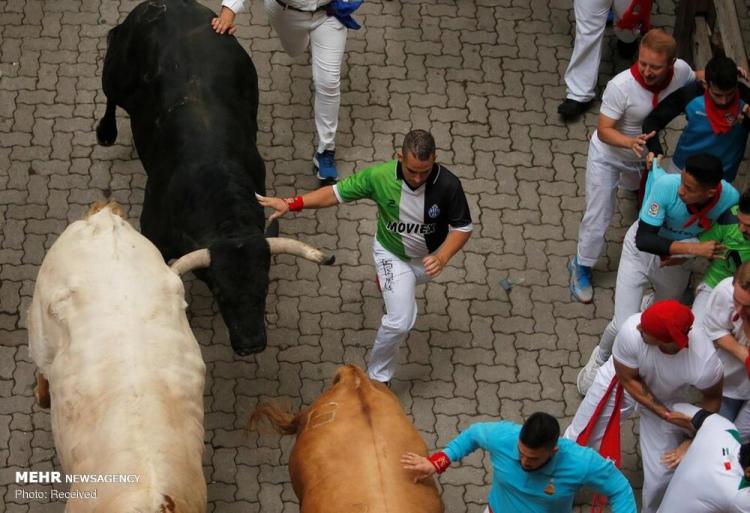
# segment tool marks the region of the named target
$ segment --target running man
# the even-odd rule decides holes
[[[415,323],[417,314],[415,287],[439,275],[452,257],[463,247],[471,236],[472,222],[468,205],[459,179],[444,166],[436,162],[435,142],[431,134],[423,130],[412,130],[406,136],[396,159],[360,171],[333,186],[327,186],[304,195],[285,199],[268,197],[259,199],[260,204],[276,211],[268,218],[272,220],[290,211],[300,211],[304,208],[322,208],[360,199],[372,199],[378,206],[377,232],[373,245],[373,255],[377,270],[377,274],[387,313],[382,318],[368,362],[368,376],[374,380],[387,383],[393,378],[399,348]]]

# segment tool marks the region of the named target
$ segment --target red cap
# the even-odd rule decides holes
[[[680,348],[684,348],[688,346],[688,333],[693,323],[694,319],[693,314],[689,308],[675,300],[663,300],[655,303],[641,314],[640,326],[644,332],[664,342],[675,342]]]

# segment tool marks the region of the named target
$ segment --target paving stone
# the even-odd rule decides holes
[[[462,178],[475,222],[474,237],[439,278],[419,290],[419,317],[400,354],[394,388],[432,450],[441,447],[470,422],[501,417],[517,421],[539,408],[569,420],[580,400],[575,388],[575,375],[612,315],[614,282],[623,232],[635,217],[633,198],[622,196],[604,256],[594,275],[597,291],[594,305],[572,304],[567,287],[567,258],[573,254],[582,211],[588,137],[597,123],[595,111],[566,126],[554,111],[565,93],[562,75],[572,50],[573,18],[570,0],[480,0],[459,6],[447,1],[428,3],[366,2],[360,11],[363,31],[349,33],[336,154],[343,177],[374,162],[392,158],[405,132],[414,126],[430,129],[436,135],[440,160]],[[96,144],[93,128],[104,111],[100,65],[106,46],[106,32],[139,2],[13,0],[0,3],[0,133],[0,219],[0,449],[0,465],[54,465],[48,412],[38,411],[31,396],[35,366],[27,356],[26,313],[41,258],[69,221],[77,219],[90,202],[109,193],[137,222],[146,184],[125,112],[118,111],[118,144],[105,149]],[[286,256],[275,258],[268,301],[268,349],[247,359],[234,358],[213,297],[200,282],[187,288],[190,319],[208,365],[205,472],[218,482],[209,485],[209,511],[299,512],[286,469],[292,439],[245,433],[246,418],[262,396],[288,398],[296,409],[315,400],[341,362],[364,365],[383,312],[383,302],[373,280],[371,247],[377,213],[370,201],[284,218],[283,233],[335,250],[339,265],[327,269]],[[240,43],[251,52],[260,78],[259,149],[266,160],[268,194],[288,195],[315,187],[309,161],[314,135],[309,54],[292,60],[284,52],[259,2],[238,17]],[[440,476],[446,511],[482,512],[488,487],[486,463],[479,454]],[[625,467],[635,486],[640,486],[636,423],[628,422],[624,430]],[[64,503],[7,503],[8,485],[0,482],[0,510],[62,512]],[[599,83],[601,87],[620,64],[610,56],[614,44],[608,28]],[[658,4],[653,22],[670,26],[674,20],[674,6]],[[681,124],[666,133],[666,145],[674,147]],[[524,278],[508,292],[499,285],[502,279]],[[750,27],[745,8],[739,22]]]

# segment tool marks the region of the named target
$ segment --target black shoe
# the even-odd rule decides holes
[[[577,117],[586,112],[591,106],[593,102],[591,100],[586,102],[581,102],[567,98],[558,107],[557,112],[564,118],[568,119]]]
[[[620,58],[627,60],[632,60],[635,55],[639,45],[639,41],[636,39],[635,41],[628,43],[623,42],[618,39],[617,42],[617,52]]]

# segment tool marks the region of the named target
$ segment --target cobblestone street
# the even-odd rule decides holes
[[[622,192],[605,257],[595,271],[596,297],[593,305],[570,301],[566,263],[574,251],[584,203],[584,173],[589,135],[595,125],[598,106],[580,121],[565,125],[555,111],[566,92],[562,78],[573,46],[573,0],[367,0],[356,16],[364,29],[348,33],[337,150],[340,174],[346,176],[369,164],[393,158],[404,134],[412,127],[432,130],[438,144],[438,160],[461,177],[474,217],[474,236],[438,279],[417,289],[420,314],[401,356],[393,388],[431,450],[440,448],[463,428],[476,421],[501,418],[517,421],[540,409],[559,417],[564,430],[580,402],[574,379],[613,313],[613,290],[622,237],[635,216],[635,198]],[[100,77],[108,32],[139,2],[128,0],[0,0],[0,510],[10,513],[63,512],[64,502],[15,499],[15,471],[58,469],[48,412],[36,406],[33,395],[34,370],[27,348],[26,315],[39,265],[57,236],[94,201],[108,196],[120,203],[137,227],[146,178],[134,148],[126,113],[118,109],[119,138],[113,147],[98,146],[94,129],[105,108]],[[234,357],[218,309],[206,286],[190,277],[186,282],[188,315],[207,364],[204,470],[208,484],[209,513],[293,513],[299,511],[286,466],[294,438],[246,431],[247,418],[261,398],[280,398],[297,408],[313,402],[343,362],[364,365],[383,311],[371,255],[376,209],[369,201],[287,216],[281,219],[281,233],[335,252],[336,266],[323,267],[288,256],[274,257],[267,307],[269,345],[263,353],[244,358]],[[268,193],[283,196],[316,188],[311,162],[314,133],[309,57],[290,59],[268,24],[262,1],[248,1],[251,10],[238,16],[238,38],[255,63],[260,80],[259,149],[266,162]],[[439,477],[447,513],[481,513],[489,488],[488,462],[476,453]],[[624,469],[640,496],[641,474],[634,423],[630,420],[623,435]],[[614,57],[614,41],[608,29],[599,85],[628,64]],[[655,1],[654,26],[672,28],[674,1]],[[519,283],[507,292],[500,284],[506,278]],[[669,130],[667,143],[676,141],[677,130]]]

